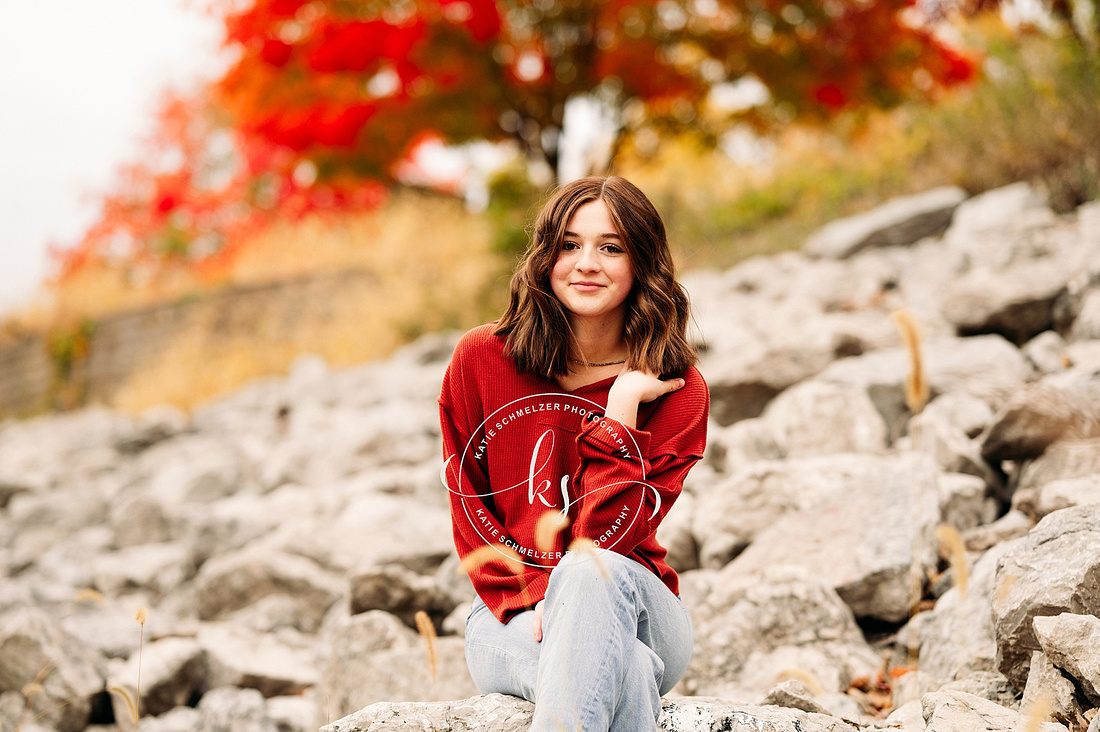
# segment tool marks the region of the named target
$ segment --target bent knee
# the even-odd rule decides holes
[[[549,582],[554,585],[569,584],[590,584],[599,585],[610,581],[614,584],[621,584],[629,579],[633,572],[643,568],[634,560],[612,551],[601,549],[571,551],[565,555],[551,573]]]

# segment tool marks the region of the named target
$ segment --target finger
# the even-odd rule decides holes
[[[671,379],[665,382],[666,386],[666,390],[665,393],[670,393],[679,389],[683,387],[687,382],[683,379],[677,378],[679,379]]]

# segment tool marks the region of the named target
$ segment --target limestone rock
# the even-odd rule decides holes
[[[925,343],[922,355],[932,396],[959,391],[994,404],[1019,387],[1032,375],[1032,369],[1018,350],[1002,337],[995,334],[958,339],[945,339]],[[900,434],[900,426],[908,410],[905,404],[904,386],[909,370],[909,355],[901,348],[887,348],[836,361],[818,376],[820,380],[857,385],[865,389],[879,411],[892,434]]]
[[[812,457],[836,453],[860,452],[881,453],[886,449],[886,425],[864,389],[851,385],[808,380],[783,392],[770,403],[762,416],[766,426],[779,448],[782,457]]]
[[[216,620],[270,595],[282,595],[288,597],[301,611],[300,630],[308,632],[316,631],[326,611],[343,593],[344,587],[341,581],[311,561],[300,556],[247,549],[213,559],[203,565],[195,579],[199,617],[206,620]]]
[[[433,578],[417,574],[397,565],[386,565],[379,567],[371,567],[350,577],[350,599],[352,615],[371,610],[382,610],[395,615],[411,628],[416,626],[414,617],[417,611],[425,611],[437,626],[457,604],[458,600],[444,593]]]
[[[240,688],[224,687],[214,689],[204,694],[197,707],[202,716],[202,731],[207,732],[278,732],[275,723],[267,717],[264,699],[260,692],[249,688]]]
[[[208,687],[231,686],[257,690],[265,697],[293,694],[315,685],[319,679],[313,657],[304,639],[295,635],[289,628],[275,636],[229,625],[206,623],[200,627],[197,640],[208,658]]]
[[[975,672],[996,670],[996,645],[993,626],[989,611],[998,561],[1011,547],[1007,543],[996,545],[982,556],[972,568],[965,595],[956,587],[951,588],[937,602],[932,610],[917,615],[911,623],[917,634],[920,647],[920,670],[932,679],[936,688],[951,681],[965,677]]]
[[[1021,710],[1026,714],[1039,707],[1047,708],[1053,720],[1069,726],[1081,711],[1076,699],[1076,692],[1073,681],[1057,668],[1043,652],[1035,651],[1032,655],[1027,681],[1020,704]]]
[[[991,333],[996,333],[1019,345],[1054,325],[1054,302],[1064,290],[1068,275],[1061,261],[1023,262],[1008,269],[999,271],[984,267],[972,271],[952,284],[943,305],[943,313],[957,328],[959,335],[968,336]]]
[[[890,472],[893,459],[869,455],[834,455],[800,460],[762,461],[745,465],[726,477],[719,477],[697,496],[691,531],[699,543],[700,564],[704,568],[722,568],[785,514],[801,510],[811,511],[831,497],[846,494],[874,481],[884,472]]]
[[[170,405],[158,405],[145,410],[133,424],[120,428],[113,438],[116,449],[123,453],[137,453],[163,441],[185,432],[189,426],[188,416],[181,410]]]
[[[140,721],[140,729],[144,732],[203,732],[203,714],[196,709],[191,707],[181,706],[159,716],[143,716]],[[129,716],[121,718],[129,720]]]
[[[811,662],[817,670],[818,682],[825,691],[843,691],[853,678],[874,673],[879,663],[877,655],[867,646],[850,610],[831,589],[799,571],[779,568],[765,572],[762,577],[723,577],[725,570],[715,580],[714,587],[703,606],[696,608],[696,650],[682,683],[690,694],[731,696],[736,695],[746,700],[757,700],[774,685],[775,674],[793,666],[788,665],[794,656],[802,663]],[[766,668],[773,660],[775,668]]]
[[[684,489],[657,529],[657,541],[667,550],[666,561],[677,573],[699,568],[700,564],[698,543],[692,531],[693,516],[696,500],[695,495]]]
[[[101,592],[113,596],[137,589],[146,589],[159,596],[166,595],[192,576],[195,572],[193,560],[188,546],[180,542],[171,542],[130,546],[117,551],[101,555],[91,563],[95,587]]]
[[[1022,512],[1015,510],[1010,510],[1002,517],[991,523],[971,528],[961,533],[967,551],[984,552],[997,544],[1024,536],[1031,530],[1035,522],[1028,516]]]
[[[272,697],[266,700],[266,715],[275,725],[278,732],[315,732],[317,728],[318,708],[316,702],[309,693],[300,695]]]
[[[1100,474],[1093,474],[1085,476],[1051,481],[1037,488],[1035,508],[1035,513],[1041,517],[1063,508],[1094,503],[1100,503]]]
[[[740,420],[759,416],[771,400],[786,388],[818,373],[830,363],[834,357],[832,350],[804,344],[792,344],[788,346],[772,346],[753,358],[746,356],[731,357],[724,354],[708,355],[699,366],[707,380],[711,398],[711,416],[719,425],[728,426]]]
[[[321,732],[380,732],[393,729],[406,729],[427,732],[464,729],[490,729],[496,732],[524,732],[530,728],[533,705],[521,699],[497,694],[489,694],[459,701],[427,703],[376,703],[323,727]],[[838,732],[854,730],[850,725],[831,717],[790,709],[733,705],[716,700],[678,698],[663,700],[658,729],[664,732],[688,732],[704,729],[721,729],[730,732],[758,732],[764,729],[780,732]]]
[[[968,197],[964,190],[956,187],[941,187],[922,193],[894,199],[864,213],[840,219],[827,224],[809,237],[804,246],[804,251],[813,256],[845,259],[865,249],[889,246],[907,246],[925,237],[941,234],[949,225],[956,208]]]
[[[1003,675],[994,671],[975,671],[949,682],[939,687],[938,691],[957,691],[964,692],[995,703],[1014,711],[1019,711],[1019,705],[1017,692]]]
[[[188,705],[206,689],[206,659],[202,648],[194,639],[169,637],[146,644],[140,655],[134,654],[121,668],[111,673],[111,685],[126,689],[132,698],[136,696],[139,678],[139,662],[141,687],[140,708],[143,714],[160,715],[176,707]],[[127,719],[129,714],[126,704],[120,695],[112,694],[115,719]]]
[[[1062,669],[1075,679],[1091,701],[1100,705],[1100,617],[1093,615],[1063,613],[1052,617],[1036,616],[1033,621],[1034,632],[1045,655],[1056,666]]]
[[[1025,460],[1037,458],[1054,442],[1067,439],[1080,439],[1100,435],[1100,388],[1085,382],[1072,389],[1061,388],[1042,381],[1024,388],[1012,396],[997,414],[982,440],[982,457],[991,462],[1007,460]]]
[[[992,732],[1015,732],[1021,721],[1021,715],[990,701],[965,692],[949,690],[927,694],[921,699],[927,732],[957,732],[961,730],[988,730]],[[1046,723],[1038,728],[1043,732],[1065,732],[1066,728],[1060,724]]]
[[[1018,182],[974,196],[959,206],[944,237],[944,242],[949,249],[963,253],[970,265],[980,264],[996,269],[1001,269],[1027,256],[1033,232],[1049,227],[1055,217],[1039,192],[1027,182]]]
[[[1017,491],[1037,490],[1048,483],[1058,480],[1088,477],[1100,473],[1100,437],[1084,440],[1062,440],[1052,445],[1037,459],[1026,463],[1020,473]]]
[[[32,714],[43,713],[42,724],[64,732],[77,732],[87,725],[92,705],[91,696],[104,688],[105,671],[99,658],[88,649],[63,631],[59,625],[42,610],[32,607],[23,607],[0,614],[0,693],[9,691],[24,693],[31,684],[38,684],[38,689],[33,695]]]
[[[1045,374],[1057,373],[1063,370],[1066,366],[1063,360],[1065,358],[1066,342],[1056,331],[1048,330],[1040,333],[1023,345],[1021,349],[1028,360],[1038,372]]]
[[[994,583],[992,612],[997,648],[998,669],[1019,689],[1023,690],[1032,652],[1041,649],[1032,624],[1034,617],[1057,615],[1063,613],[1100,614],[1100,503],[1058,510],[1042,519],[1026,537],[1015,541],[999,562]]]
[[[323,642],[326,656],[323,665],[320,699],[324,700],[326,717],[333,719],[379,701],[417,701],[430,699],[460,699],[477,693],[466,666],[462,638],[441,637],[436,640],[438,663],[434,679],[424,641],[394,616],[379,610],[372,610],[350,617],[327,632]]]
[[[1069,335],[1071,339],[1078,341],[1100,339],[1100,288],[1088,290],[1083,298]]]
[[[914,466],[906,459],[894,458],[881,461],[871,480],[852,481],[841,491],[826,495],[811,507],[784,515],[757,535],[750,546],[726,567],[724,573],[747,575],[758,573],[769,566],[792,565],[802,567],[835,589],[857,616],[877,618],[893,622],[904,620],[908,614],[908,575],[915,535],[930,535],[932,525],[938,522],[938,489],[926,490],[920,485],[914,486]],[[930,563],[932,557],[926,556],[920,561]]]
[[[763,706],[777,706],[787,708],[799,709],[803,711],[821,714],[829,714],[828,710],[816,701],[812,692],[806,685],[796,679],[789,679],[776,685],[764,698],[760,703]]]

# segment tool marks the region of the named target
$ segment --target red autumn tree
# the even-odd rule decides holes
[[[866,105],[889,107],[915,92],[928,93],[971,77],[974,64],[941,42],[923,23],[913,0],[354,0],[226,0],[213,8],[225,21],[225,43],[237,59],[203,99],[169,104],[161,129],[160,149],[171,151],[175,166],[138,165],[128,171],[120,192],[106,199],[103,219],[66,258],[70,270],[93,256],[122,249],[125,257],[155,259],[180,252],[207,263],[228,257],[241,232],[273,214],[369,205],[394,178],[395,167],[426,136],[449,142],[514,140],[527,155],[556,169],[567,101],[587,95],[623,123],[711,131],[717,117],[708,102],[715,86],[754,77],[767,88],[780,117],[826,118],[841,110]],[[643,110],[624,122],[626,109]]]

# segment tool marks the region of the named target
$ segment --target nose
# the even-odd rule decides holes
[[[599,269],[599,264],[597,252],[594,246],[582,246],[577,259],[576,268],[581,271],[595,271]]]

